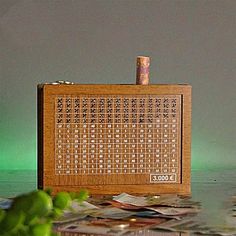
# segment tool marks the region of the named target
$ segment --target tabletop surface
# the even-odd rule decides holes
[[[208,223],[206,224],[210,226],[229,225],[235,225],[236,219],[232,223],[232,217],[229,217],[229,210],[232,205],[232,196],[236,195],[236,171],[232,170],[216,171],[206,170],[193,170],[192,173],[192,200],[201,202],[202,209],[196,218],[203,222]],[[14,170],[4,171],[6,170],[0,172],[0,197],[13,197],[22,193],[25,193],[36,189],[37,176],[36,171],[30,170],[23,171],[21,170]]]

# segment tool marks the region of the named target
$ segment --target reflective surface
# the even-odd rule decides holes
[[[234,182],[236,178],[236,172],[232,170],[226,171],[192,171],[192,198],[193,200],[201,202],[202,207],[202,211],[197,215],[196,220],[205,223],[209,226],[231,226],[235,225],[236,221],[233,217],[230,217],[229,211],[232,206],[232,196],[236,194],[236,183]],[[36,189],[36,171],[1,171],[0,176],[0,197],[12,197],[22,193],[28,192],[32,190]],[[171,235],[177,235],[176,233]]]

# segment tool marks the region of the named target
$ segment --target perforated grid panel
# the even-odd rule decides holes
[[[180,182],[181,164],[181,95],[137,95],[133,96],[125,95],[70,95],[57,95],[55,99],[55,174],[59,176],[98,175],[117,175],[117,179],[121,175],[147,175],[150,183]]]

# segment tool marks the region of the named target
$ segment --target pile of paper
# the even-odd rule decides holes
[[[134,196],[124,193],[113,197],[105,196],[101,198],[91,198],[86,202],[79,204],[74,201],[70,210],[65,211],[61,218],[54,222],[55,230],[64,236],[97,235],[105,235],[109,236],[118,235],[134,235],[157,236],[172,236],[207,235],[214,235],[231,236],[236,235],[236,197],[233,198],[227,220],[232,224],[217,226],[206,226],[205,222],[200,222],[196,217],[200,210],[200,204],[191,200],[190,198],[185,198],[174,195],[148,196]],[[8,199],[0,198],[0,208],[4,209],[8,209],[12,203],[12,199]]]
[[[75,205],[75,209],[74,213],[67,213],[67,217],[65,216],[57,221],[56,228],[58,231],[63,232],[80,233],[98,235],[157,235],[161,230],[164,236],[164,232],[193,232],[193,227],[200,227],[191,219],[199,212],[200,207],[198,202],[194,202],[187,198],[182,198],[178,196],[174,195],[150,196],[146,197],[134,196],[124,193],[109,199],[90,199],[90,204],[81,208],[81,205],[78,209]],[[179,235],[179,233],[173,234],[170,235]],[[63,224],[68,221],[70,223]],[[74,217],[69,217],[70,214]]]

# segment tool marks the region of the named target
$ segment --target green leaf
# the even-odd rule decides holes
[[[55,220],[56,219],[57,219],[63,215],[63,210],[58,208],[54,207],[52,211],[50,217],[51,215],[51,218]]]
[[[56,208],[60,208],[58,209],[64,210],[64,209],[69,207],[71,205],[72,201],[70,194],[67,192],[59,192],[55,197],[53,200],[53,206]]]
[[[13,232],[13,233],[17,231],[23,224],[25,219],[25,215],[22,211],[17,213],[15,211],[11,210],[7,212],[6,213],[6,214],[2,221],[1,220],[0,228],[1,232],[5,233],[6,232]]]
[[[30,223],[35,217],[36,216],[40,218],[43,217],[45,217],[52,211],[53,207],[52,200],[50,196],[48,194],[41,190],[37,190],[39,191],[32,192],[29,197],[30,202],[28,203],[32,206],[28,209],[26,219],[26,223]]]
[[[6,213],[5,212],[3,209],[0,209],[0,223],[2,221]]]
[[[82,202],[88,198],[88,193],[86,190],[82,190],[78,193],[59,192],[55,197],[51,197],[51,189],[44,190],[46,191],[40,190],[34,191],[27,194],[20,195],[14,199],[10,209],[6,210],[0,209],[0,235],[7,236],[36,236],[40,235],[45,236],[57,236],[57,234],[52,231],[52,221],[57,218],[62,217],[64,209],[69,209],[72,203],[72,199]]]
[[[30,230],[30,235],[33,236],[51,236],[51,233],[52,225],[48,223],[44,223],[46,224],[39,224],[31,226],[29,232]]]
[[[80,191],[77,195],[76,199],[78,202],[82,202],[86,200],[87,200],[87,199],[89,196],[89,194],[87,190],[84,189],[80,190]]]

